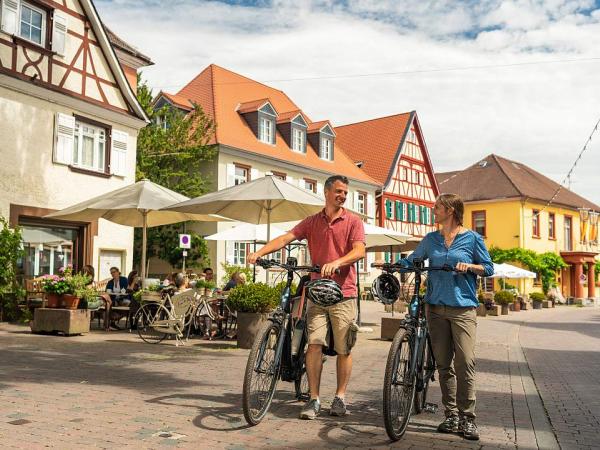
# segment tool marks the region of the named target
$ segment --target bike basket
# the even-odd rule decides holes
[[[308,299],[317,305],[324,307],[331,306],[338,303],[343,300],[343,295],[340,286],[334,281],[330,279],[319,279],[308,282],[305,287]]]
[[[383,304],[388,305],[393,304],[398,299],[400,292],[400,283],[396,277],[388,273],[383,273],[374,280],[372,286],[372,291],[375,297],[377,297]]]

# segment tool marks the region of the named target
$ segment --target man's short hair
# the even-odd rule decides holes
[[[204,268],[203,273],[205,273],[205,274],[209,271],[214,272],[212,268],[208,267],[206,268]]]
[[[330,190],[333,185],[336,181],[340,181],[348,186],[349,182],[349,181],[347,177],[342,175],[333,175],[328,178],[325,182],[325,187],[324,185],[325,190]]]

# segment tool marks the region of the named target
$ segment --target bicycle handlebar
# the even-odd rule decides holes
[[[290,271],[294,272],[298,271],[302,271],[314,273],[320,273],[322,268],[318,265],[312,266],[302,266],[292,265],[280,263],[272,259],[268,260],[259,258],[257,259],[255,264],[266,269],[273,267],[279,267],[289,272]],[[336,269],[335,273],[339,274],[341,270]]]
[[[421,267],[415,266],[409,267],[402,265],[394,263],[385,263],[381,264],[373,263],[370,267],[381,269],[386,272],[392,273],[397,272],[402,272],[406,273],[411,272],[419,272],[419,273],[431,271],[440,271],[462,273],[451,266],[447,264],[442,266],[437,266]]]

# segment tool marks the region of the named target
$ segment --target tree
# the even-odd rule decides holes
[[[138,83],[137,98],[152,122],[139,132],[137,146],[136,180],[147,179],[189,197],[195,197],[203,194],[209,189],[208,182],[201,174],[206,172],[207,164],[216,156],[216,146],[212,144],[215,128],[213,120],[205,114],[200,105],[193,105],[193,110],[186,114],[176,108],[164,107],[154,111],[152,90],[138,73]],[[178,248],[178,234],[184,230],[184,224],[173,224],[148,229],[148,243],[147,254],[148,258],[155,256],[167,261],[173,266],[180,267],[182,260],[182,250]],[[205,265],[209,264],[207,244],[202,237],[192,232],[192,246],[185,261],[191,266],[197,265],[201,260]],[[139,263],[141,256],[141,230],[136,228],[134,243],[134,260]]]

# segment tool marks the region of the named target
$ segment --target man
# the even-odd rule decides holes
[[[208,267],[203,270],[203,272],[205,277],[205,281],[209,281],[212,282],[214,277],[213,269],[209,267]]]
[[[331,415],[342,416],[346,414],[345,394],[352,367],[352,358],[347,343],[349,334],[356,315],[356,271],[354,263],[365,257],[365,240],[363,223],[358,217],[343,208],[348,192],[348,180],[345,176],[335,175],[327,179],[325,185],[325,208],[320,212],[303,220],[289,232],[269,242],[257,252],[249,255],[248,259],[250,263],[255,263],[257,259],[280,249],[294,240],[307,239],[312,263],[321,266],[321,277],[331,278],[341,286],[344,300],[334,305],[323,308],[309,301],[307,313],[308,337],[308,347],[306,355],[306,367],[310,390],[310,399],[303,408],[300,415],[301,419],[315,419],[320,413],[321,405],[319,395],[320,381],[322,369],[322,346],[326,345],[327,319],[331,321],[337,358],[337,389],[330,411]],[[319,278],[319,274],[313,274],[313,278]]]

